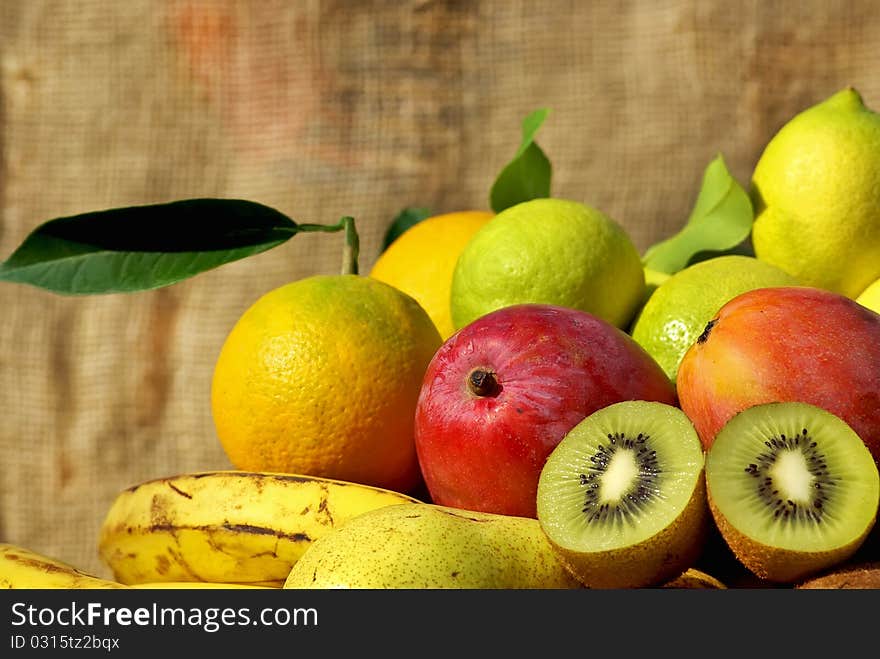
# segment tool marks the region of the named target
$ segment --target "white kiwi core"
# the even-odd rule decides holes
[[[874,523],[880,503],[880,474],[867,446],[846,422],[823,409],[803,402],[777,402],[752,406],[731,418],[716,436],[706,455],[706,480],[708,493],[717,513],[741,534],[762,545],[797,552],[829,552],[858,541]]]
[[[671,526],[687,507],[703,478],[704,456],[702,446],[692,423],[679,408],[657,402],[639,400],[616,403],[596,411],[577,424],[561,441],[547,459],[538,484],[537,517],[551,542],[567,551],[582,553],[601,552],[641,544]]]
[[[785,494],[787,498],[797,502],[808,502],[811,498],[811,487],[815,480],[810,471],[805,458],[801,451],[785,450],[780,452],[769,472],[775,483]]]
[[[628,493],[639,474],[639,468],[632,450],[625,450],[616,452],[612,457],[605,473],[601,478],[600,497],[603,501],[612,502],[618,502],[624,495]]]

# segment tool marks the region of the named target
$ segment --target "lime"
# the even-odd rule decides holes
[[[755,288],[798,284],[797,279],[776,267],[748,255],[725,255],[695,263],[674,274],[658,286],[639,313],[631,330],[632,337],[658,362],[674,383],[679,364],[686,351],[696,340],[723,304],[739,294]]]
[[[621,328],[626,327],[641,303],[645,290],[645,276],[639,255],[630,237],[620,224],[601,212],[577,201],[555,198],[541,198],[520,203],[498,213],[475,233],[460,254],[453,273],[450,302],[453,323],[457,329],[496,309],[521,303],[553,304],[589,312]]]

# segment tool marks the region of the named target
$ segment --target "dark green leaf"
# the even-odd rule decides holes
[[[720,153],[707,167],[703,176],[702,185],[693,209],[685,225],[678,233],[650,247],[645,253],[642,260],[644,266],[656,271],[672,274],[692,263],[709,255],[717,255],[735,250],[742,252],[745,239],[749,237],[754,215],[748,194],[729,172]]]
[[[549,113],[549,109],[544,108],[536,111],[526,117],[522,125],[522,142],[512,161],[506,165],[494,182],[490,192],[490,207],[497,213],[509,207],[531,199],[549,197],[550,192],[552,168],[549,160],[534,140],[537,132]]]
[[[380,253],[385,251],[390,245],[395,240],[408,229],[432,215],[432,211],[428,208],[416,207],[407,207],[402,210],[394,219],[385,234],[381,248]]]
[[[295,222],[278,211],[258,203],[244,200],[207,198],[182,200],[168,203],[112,209],[53,219],[37,227],[5,262],[0,263],[0,280],[28,284],[63,294],[76,295],[130,292],[163,287],[226,263],[268,250],[290,239],[299,229]]]

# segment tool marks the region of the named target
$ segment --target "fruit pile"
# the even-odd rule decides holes
[[[509,200],[490,211],[466,211],[422,217],[389,242],[368,275],[357,274],[357,238],[348,222],[348,267],[342,274],[310,276],[267,293],[247,309],[226,337],[214,368],[210,402],[217,436],[234,469],[168,476],[120,491],[104,518],[96,548],[114,580],[103,579],[12,543],[0,546],[0,586],[72,588],[240,587],[245,588],[725,588],[743,585],[805,588],[876,587],[880,579],[880,545],[875,528],[880,496],[880,116],[866,108],[856,90],[846,89],[795,116],[766,144],[746,194],[717,160],[708,170],[693,213],[681,232],[640,254],[620,223],[584,203],[543,194],[517,198],[506,169],[491,198]],[[35,241],[27,242],[0,270],[7,280],[28,281]],[[528,140],[520,152],[541,163]]]

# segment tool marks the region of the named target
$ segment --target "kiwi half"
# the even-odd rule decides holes
[[[705,492],[703,448],[689,418],[677,407],[650,401],[625,401],[599,409],[571,429],[550,453],[540,475],[537,492],[537,518],[564,566],[588,588],[635,588],[659,585],[685,572],[699,556],[710,522]]]
[[[706,456],[706,476],[708,501],[718,529],[737,558],[758,577],[775,582],[793,583],[819,571],[842,562],[852,556],[864,541],[875,522],[880,498],[880,480],[877,467],[864,442],[842,419],[816,406],[800,402],[775,402],[750,407],[732,417],[717,435]]]

